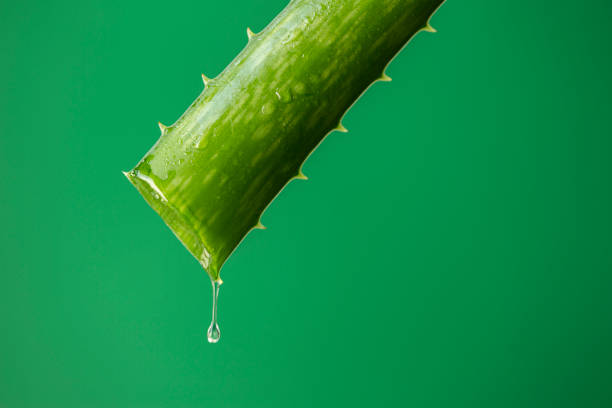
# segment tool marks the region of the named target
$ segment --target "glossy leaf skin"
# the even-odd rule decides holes
[[[218,280],[222,264],[251,229],[261,227],[259,219],[266,207],[291,179],[304,177],[300,170],[303,162],[329,132],[336,130],[346,131],[340,122],[345,112],[373,82],[391,80],[383,72],[387,64],[416,32],[431,29],[427,21],[443,0],[294,0],[259,34],[247,29],[248,45],[221,74],[212,80],[204,76],[205,89],[174,125],[167,127],[160,125],[163,135],[127,177],[207,271],[213,280]]]

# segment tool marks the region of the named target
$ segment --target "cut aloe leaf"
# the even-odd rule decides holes
[[[259,34],[247,29],[248,44],[221,74],[212,80],[204,76],[205,89],[174,125],[166,127],[160,124],[161,137],[134,169],[125,174],[132,183],[215,281],[220,281],[219,274],[223,263],[246,235],[254,228],[263,228],[260,218],[264,210],[290,180],[306,178],[300,169],[305,160],[327,134],[334,130],[347,131],[340,122],[346,111],[373,82],[391,80],[384,72],[385,66],[418,31],[433,31],[428,21],[443,0],[294,0]]]

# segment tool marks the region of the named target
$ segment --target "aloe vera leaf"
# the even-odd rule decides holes
[[[220,281],[219,274],[224,262],[250,230],[262,227],[259,216],[290,180],[304,177],[301,171],[303,162],[329,132],[335,130],[346,131],[340,121],[344,114],[372,82],[389,80],[384,71],[385,67],[414,34],[422,30],[433,31],[427,21],[444,0],[294,0],[258,35],[247,29],[248,45],[214,80],[204,77],[205,89],[174,125],[167,127],[160,125],[162,136],[132,171],[125,173],[127,177],[215,281]]]

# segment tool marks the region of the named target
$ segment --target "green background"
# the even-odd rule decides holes
[[[349,134],[332,133],[304,165],[309,182],[293,181],[263,215],[267,230],[252,232],[225,265],[220,300],[221,343],[209,345],[204,334],[210,318],[210,283],[203,270],[120,173],[133,166],[160,135],[156,122],[173,123],[202,89],[200,74],[217,75],[246,43],[246,25],[259,32],[285,5],[285,0],[182,1],[29,1],[0,3],[0,407],[334,407],[399,406],[422,407],[612,407],[612,24],[610,1],[448,1],[431,21],[439,34],[420,33],[387,69],[394,82],[375,84],[344,118]]]

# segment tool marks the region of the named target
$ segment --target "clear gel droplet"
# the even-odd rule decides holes
[[[220,281],[211,280],[213,290],[212,303],[212,320],[207,332],[207,338],[209,343],[217,343],[220,338],[220,330],[218,325],[217,316],[217,309],[219,288],[222,282]]]

